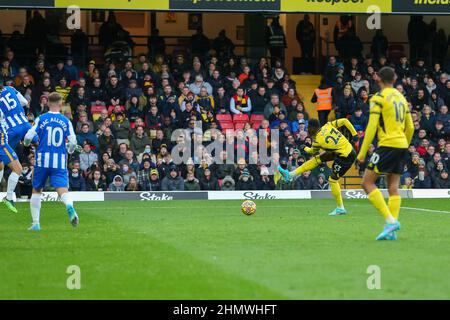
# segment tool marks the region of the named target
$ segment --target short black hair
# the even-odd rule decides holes
[[[320,122],[316,119],[310,119],[308,122],[308,132],[310,136],[312,136],[316,134],[320,129],[321,127]]]
[[[379,75],[380,77],[382,82],[388,84],[393,84],[395,81],[395,75],[396,77],[395,71],[393,68],[389,67],[384,67],[379,71]]]

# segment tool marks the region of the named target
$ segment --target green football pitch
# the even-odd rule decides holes
[[[450,299],[450,211],[450,200],[404,200],[401,216],[402,227],[398,241],[374,241],[375,236],[382,230],[383,220],[366,200],[353,200],[345,202],[350,215],[330,218],[327,213],[334,207],[332,200],[271,200],[257,201],[257,213],[251,217],[240,213],[240,201],[197,201],[76,203],[81,223],[76,230],[70,226],[62,203],[43,203],[40,232],[26,231],[30,221],[28,203],[18,203],[19,214],[12,214],[0,207],[0,299]],[[71,291],[66,287],[69,266],[79,266],[81,289]],[[369,266],[378,266],[381,289],[368,289]]]

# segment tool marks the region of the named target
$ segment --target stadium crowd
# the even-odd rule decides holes
[[[63,113],[72,120],[82,152],[74,154],[69,160],[70,174],[70,191],[122,191],[227,190],[328,189],[329,168],[323,164],[312,172],[306,172],[290,184],[276,178],[267,166],[258,164],[258,154],[250,151],[250,146],[258,144],[257,130],[262,129],[264,133],[264,144],[269,145],[271,129],[279,129],[280,139],[277,152],[272,150],[271,157],[292,171],[309,158],[302,150],[302,146],[311,142],[307,129],[309,116],[305,109],[304,100],[280,59],[272,60],[264,57],[253,63],[246,58],[233,56],[234,46],[223,31],[213,42],[205,37],[200,27],[193,37],[191,54],[165,55],[164,41],[156,35],[149,39],[149,54],[142,54],[134,59],[107,59],[104,66],[90,60],[85,70],[75,61],[79,59],[68,55],[62,60],[52,61],[39,52],[33,62],[15,57],[14,44],[4,42],[1,79],[5,85],[13,86],[29,100],[27,115],[30,122],[47,110],[47,97],[50,92],[59,92],[64,98]],[[368,120],[370,97],[378,91],[377,70],[386,65],[394,66],[398,75],[397,89],[401,91],[410,103],[415,127],[415,132],[402,182],[404,188],[450,188],[450,112],[450,89],[449,70],[444,70],[445,60],[438,60],[431,66],[420,56],[411,63],[404,54],[397,62],[387,60],[387,47],[378,47],[363,58],[361,53],[342,60],[334,56],[329,58],[324,70],[322,83],[312,98],[312,102],[320,102],[325,91],[331,94],[329,108],[318,112],[321,122],[326,121],[332,109],[337,118],[348,117],[359,133],[361,143]],[[170,152],[177,142],[170,139],[175,129],[183,129],[188,140],[201,142],[191,153],[187,163],[175,164]],[[25,195],[30,194],[32,169],[35,161],[33,150],[21,147],[18,151],[23,167],[19,193]],[[237,164],[217,164],[216,158],[225,159],[228,155],[226,151],[209,155],[206,147],[214,141],[223,141],[223,145],[232,144]],[[225,136],[226,129],[235,129],[234,137]],[[237,158],[240,150],[245,156]]]

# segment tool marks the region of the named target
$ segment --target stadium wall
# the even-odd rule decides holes
[[[185,192],[181,191],[177,192],[154,192],[150,191],[134,192],[71,192],[74,202],[80,202],[124,201],[165,201],[188,200],[288,200],[317,199],[333,199],[332,195],[330,191],[310,191],[306,190],[298,191],[211,191]],[[450,198],[450,189],[414,189],[410,190],[400,190],[400,194],[402,198],[417,199],[444,198]],[[342,195],[344,199],[366,199],[368,195],[362,190],[343,190]],[[59,200],[56,192],[44,192],[41,199],[45,202],[53,202]],[[387,190],[381,190],[386,198],[388,195]],[[19,202],[27,202],[29,199],[18,199]],[[1,198],[5,197],[7,193],[0,193]]]

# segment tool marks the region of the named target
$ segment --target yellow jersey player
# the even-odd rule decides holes
[[[352,145],[344,135],[339,131],[343,127],[348,129],[352,136],[354,141],[358,140],[357,132],[348,119],[340,119],[329,122],[320,128],[319,120],[311,119],[308,123],[308,132],[313,141],[311,147],[303,146],[302,149],[309,154],[314,154],[313,157],[295,170],[291,172],[279,167],[278,170],[288,182],[304,172],[309,171],[326,162],[333,161],[332,169],[332,173],[329,179],[330,186],[333,197],[335,198],[337,207],[329,214],[333,216],[342,215],[347,213],[343,204],[339,179],[344,176],[355,162],[356,158],[356,153]]]
[[[401,198],[398,192],[398,187],[408,153],[408,149],[414,132],[413,122],[407,102],[403,95],[393,87],[396,80],[395,70],[389,67],[384,67],[379,71],[381,91],[372,97],[370,104],[370,116],[363,143],[357,158],[360,163],[364,163],[369,146],[377,135],[377,148],[371,157],[363,178],[362,186],[368,195],[369,200],[385,219],[386,223],[383,230],[375,240],[397,240],[396,232],[401,229],[398,219],[401,203]],[[389,200],[387,205],[380,190],[376,187],[375,183],[380,174],[386,174],[388,186]]]

